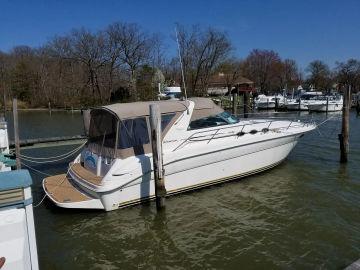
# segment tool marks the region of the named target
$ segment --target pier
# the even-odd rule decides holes
[[[80,144],[84,143],[87,139],[87,137],[83,135],[76,135],[74,136],[65,136],[53,137],[45,138],[29,139],[19,140],[19,144],[22,150],[23,149],[32,149],[36,148],[53,147],[58,146],[73,145]],[[10,141],[9,145],[10,149],[15,149],[15,143],[14,141]]]

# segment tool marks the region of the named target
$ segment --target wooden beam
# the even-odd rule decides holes
[[[340,143],[340,162],[345,164],[348,160],[349,144],[349,115],[351,103],[350,97],[351,99],[351,86],[347,86],[344,91],[343,107],[342,118],[342,130],[341,134],[338,135]]]
[[[232,111],[233,115],[237,115],[237,106],[238,96],[236,92],[235,91],[232,95],[233,100],[232,101]]]
[[[20,152],[20,145],[19,136],[18,119],[17,102],[17,98],[14,98],[13,101],[13,117],[14,133],[15,147],[16,161],[16,165],[17,169],[21,169]]]
[[[20,147],[27,147],[34,146],[34,147],[31,148],[36,148],[35,146],[39,145],[52,145],[54,146],[63,145],[80,144],[84,142],[87,138],[86,136],[80,135],[77,135],[73,136],[63,136],[57,137],[41,138],[31,139],[21,140],[19,141]],[[14,141],[10,141],[9,146],[9,148],[15,148],[15,143]]]
[[[243,106],[244,114],[244,118],[248,118],[248,113],[250,105],[249,104],[249,92],[244,92],[243,95]]]
[[[150,119],[151,139],[153,162],[154,177],[156,204],[158,210],[159,210],[165,207],[165,199],[166,193],[165,184],[163,163],[161,129],[161,116],[160,109],[159,105],[155,104],[149,104],[150,114]]]

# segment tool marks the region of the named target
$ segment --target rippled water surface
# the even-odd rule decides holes
[[[166,210],[157,214],[154,202],[110,212],[66,210],[58,208],[46,200],[35,211],[37,241],[41,269],[293,269],[340,269],[360,258],[360,119],[353,113],[351,117],[351,154],[347,165],[340,165],[337,135],[341,124],[336,117],[323,124],[318,131],[305,135],[284,163],[267,172],[228,183],[172,197],[166,199]],[[55,112],[50,116],[45,112],[21,112],[20,117],[21,138],[82,134],[82,119],[80,114]],[[33,150],[24,150],[23,154],[42,156],[64,153],[75,146]],[[50,174],[66,172],[66,163],[58,163],[50,165],[32,165],[37,169]],[[44,195],[40,185],[42,176],[37,173],[32,173],[34,184],[33,188],[35,203]],[[320,122],[326,118],[324,114],[305,115],[305,119],[311,117]]]

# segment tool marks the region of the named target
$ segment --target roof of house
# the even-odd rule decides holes
[[[210,77],[209,84],[212,85],[222,85],[226,86],[226,77],[231,75],[229,75],[222,73],[217,73]],[[251,85],[255,83],[254,82],[242,76],[239,76],[233,83],[233,85],[236,85],[249,84]]]

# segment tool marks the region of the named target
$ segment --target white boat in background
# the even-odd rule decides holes
[[[288,110],[303,111],[307,111],[309,110],[308,105],[311,104],[316,103],[317,101],[317,97],[322,95],[322,92],[312,91],[308,91],[310,92],[306,92],[299,97],[299,98],[291,100],[286,103],[286,109]]]
[[[340,94],[336,96],[324,96],[318,97],[316,101],[311,104],[308,104],[308,107],[309,111],[326,112],[332,112],[341,111],[343,108],[343,98]]]
[[[276,99],[278,102],[278,106],[280,107],[284,106],[285,102],[285,97],[281,95],[272,96],[268,96],[261,94],[255,100],[255,105],[257,109],[275,109],[276,105]]]
[[[38,264],[37,248],[35,234],[32,200],[31,187],[32,181],[28,170],[17,170],[15,171],[0,172],[0,266],[1,270],[9,270],[13,269],[20,270],[35,270],[39,269]]]
[[[42,183],[46,194],[57,206],[67,208],[80,208],[112,210],[155,198],[152,155],[149,133],[149,105],[155,103],[160,107],[162,116],[163,164],[165,172],[165,187],[169,195],[196,189],[264,171],[277,165],[285,159],[303,135],[315,128],[314,124],[290,121],[261,119],[251,120],[239,120],[216,105],[210,99],[196,98],[183,101],[164,101],[115,104],[101,107],[91,110],[91,117],[88,142],[84,150],[69,166],[69,173],[45,178]]]
[[[10,155],[9,146],[9,141],[8,137],[7,124],[4,119],[1,119],[0,122],[0,172],[6,171],[10,171],[15,165],[15,160],[13,155]]]
[[[165,87],[164,91],[163,92],[159,92],[158,96],[162,99],[166,99],[179,100],[181,97],[182,99],[182,94],[181,87],[173,86],[171,87]]]

